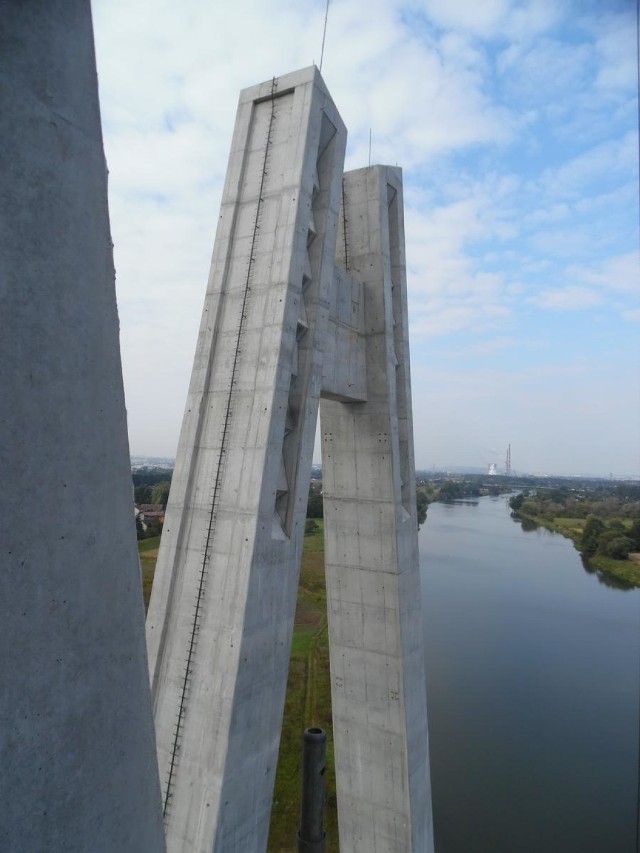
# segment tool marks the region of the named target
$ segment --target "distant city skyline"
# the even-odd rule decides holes
[[[357,0],[334,0],[330,7],[322,73],[349,130],[347,169],[364,166],[370,161],[402,165],[404,172],[415,445],[417,467],[502,464],[508,443],[512,443],[514,470],[640,477],[640,302],[638,283],[638,182],[636,12],[626,0],[497,0],[475,5],[463,0],[372,0],[365,17]],[[94,0],[93,10],[119,304],[123,367],[132,453],[175,455],[200,319],[239,89],[320,60],[325,0],[249,0],[204,4],[191,0],[178,4]]]
[[[499,467],[492,473],[489,469],[493,465],[489,462],[488,466],[467,466],[454,464],[441,466],[417,467],[417,472],[423,474],[435,473],[440,474],[447,473],[459,475],[467,475],[480,476],[484,474],[488,476],[505,476],[505,471]],[[621,475],[614,477],[612,471],[607,475],[595,474],[591,472],[525,471],[512,470],[512,477],[537,477],[541,478],[552,477],[584,479],[602,479],[631,480],[638,481],[637,477]],[[156,457],[151,455],[137,454],[131,456],[132,469],[142,467],[172,468],[175,461],[174,457]],[[321,468],[321,459],[313,462],[313,469]]]

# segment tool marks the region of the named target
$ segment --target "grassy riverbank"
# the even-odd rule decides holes
[[[318,521],[318,530],[305,537],[295,624],[275,789],[268,849],[269,853],[289,853],[296,848],[296,835],[299,818],[301,780],[302,736],[304,729],[310,726],[319,726],[327,732],[327,769],[325,775],[326,794],[325,801],[325,825],[328,853],[338,853],[338,837],[332,728],[324,557],[324,543],[322,522]]]
[[[160,536],[156,536],[138,541],[138,547],[142,576],[143,593],[145,608],[145,612],[147,610],[153,582],[153,580],[160,542]]]
[[[640,587],[640,562],[636,553],[625,560],[619,560],[599,554],[595,554],[585,558],[590,568],[606,573],[635,586]],[[541,516],[532,516],[520,513],[519,517],[562,535],[572,540],[577,550],[581,550],[582,536],[586,522],[585,518],[576,518],[558,517],[551,519]],[[631,522],[627,519],[619,519],[626,528],[630,528]]]
[[[296,849],[296,836],[299,818],[301,783],[302,737],[305,727],[318,726],[326,730],[328,735],[325,808],[325,829],[327,833],[327,853],[339,853],[332,730],[326,598],[324,566],[324,545],[322,521],[318,520],[318,529],[305,537],[282,732],[276,777],[268,849],[269,853],[288,853]],[[145,608],[148,604],[159,546],[159,536],[138,542],[142,574]]]

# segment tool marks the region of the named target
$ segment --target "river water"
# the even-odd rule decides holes
[[[504,496],[431,505],[419,535],[424,615],[433,806],[437,853],[635,853],[638,794],[638,750],[640,678],[640,589],[619,589],[586,572],[571,541],[542,529],[526,532],[512,519]]]

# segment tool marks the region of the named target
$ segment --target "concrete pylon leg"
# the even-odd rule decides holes
[[[194,853],[263,851],[266,846],[286,684],[328,316],[346,132],[317,69],[311,68],[247,89],[241,94],[198,344],[147,621],[147,632],[168,850]]]
[[[56,853],[157,853],[164,849],[158,777],[144,633],[144,613],[135,532],[107,198],[107,175],[102,142],[89,0],[5,0],[0,5],[0,148],[3,154],[0,193],[0,467],[3,479],[0,501],[2,569],[0,573],[0,850]]]
[[[361,282],[366,342],[366,403],[321,401],[325,537],[334,736],[341,853],[422,853],[433,850],[423,641],[419,581],[407,318],[401,171],[393,167],[371,167],[346,174],[336,262]]]

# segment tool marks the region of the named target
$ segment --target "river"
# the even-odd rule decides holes
[[[571,541],[541,528],[527,533],[510,516],[505,496],[431,505],[419,535],[425,636],[433,807],[437,853],[635,853],[636,847],[640,673],[640,589],[619,589],[586,572]]]

